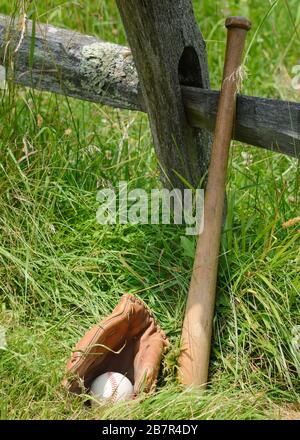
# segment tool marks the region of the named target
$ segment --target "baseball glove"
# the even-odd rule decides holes
[[[165,334],[156,322],[154,317],[141,300],[131,294],[124,294],[110,316],[90,329],[77,344],[67,364],[67,374],[62,384],[71,391],[78,394],[88,391],[92,381],[98,376],[109,371],[118,372],[128,377],[134,388],[134,396],[143,391],[148,392],[154,389],[163,352],[169,344]]]

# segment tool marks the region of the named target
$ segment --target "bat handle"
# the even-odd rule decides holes
[[[223,210],[228,156],[236,105],[236,94],[241,73],[240,68],[246,35],[251,26],[250,22],[242,17],[229,17],[225,24],[228,30],[223,79],[219,102],[207,184],[204,206],[204,229],[198,239],[182,332],[181,347],[181,353],[179,359],[179,370],[178,375],[180,382],[187,386],[194,385],[202,386],[207,384],[213,319],[215,303],[215,296]]]

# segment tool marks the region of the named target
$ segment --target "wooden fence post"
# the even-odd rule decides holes
[[[189,125],[185,114],[180,85],[186,85],[209,89],[209,80],[205,44],[195,19],[191,0],[116,0],[121,16],[138,74],[146,109],[148,115],[155,148],[161,172],[161,179],[166,187],[173,188],[185,188],[187,182],[194,187],[198,187],[202,177],[207,169],[210,151],[210,135],[206,130],[193,128]]]
[[[142,111],[146,111],[136,68],[128,47],[105,42],[95,37],[81,34],[72,30],[58,28],[48,24],[36,23],[34,34],[31,20],[27,20],[25,33],[21,40],[21,31],[17,22],[6,16],[0,14],[0,64],[4,64],[9,72],[10,66],[7,54],[8,43],[12,52],[22,39],[18,51],[14,54],[13,61],[13,75],[14,82],[21,85],[107,105],[118,108]],[[233,134],[235,140],[300,159],[300,103],[252,96],[238,95],[235,128]],[[181,89],[185,110],[190,126],[196,129],[205,129],[212,133],[214,129],[219,95],[218,91],[183,85]]]

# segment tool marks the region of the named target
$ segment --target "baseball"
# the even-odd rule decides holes
[[[133,392],[133,386],[127,377],[119,373],[115,372],[107,372],[95,378],[91,385],[90,390],[91,395],[98,399],[110,399],[115,402],[122,400],[128,400],[132,398]]]

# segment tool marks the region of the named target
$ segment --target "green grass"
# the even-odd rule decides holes
[[[157,166],[146,116],[137,113],[122,111],[10,85],[10,91],[0,103],[0,325],[6,329],[7,347],[0,350],[0,413],[2,419],[150,418],[245,419],[283,418],[300,412],[300,353],[292,346],[293,328],[300,323],[300,282],[299,225],[283,230],[282,222],[299,215],[299,165],[296,160],[240,144],[233,145],[228,178],[228,214],[222,242],[223,248],[219,271],[218,294],[210,370],[210,387],[203,393],[182,391],[176,383],[176,362],[182,320],[191,270],[194,239],[182,240],[185,228],[177,226],[125,225],[103,226],[96,223],[96,192],[99,185],[116,185],[121,178],[128,180],[131,186],[149,189],[159,186]],[[124,404],[87,409],[80,398],[66,395],[60,386],[66,361],[74,344],[87,329],[111,311],[124,291],[136,293],[153,309],[158,320],[171,339],[171,347],[164,360],[156,394],[142,400]],[[207,43],[212,88],[219,88],[221,78],[225,44],[224,17],[230,14],[245,14],[253,21],[253,30],[248,40],[247,75],[243,90],[246,94],[298,100],[300,95],[289,83],[293,65],[299,64],[300,6],[298,0],[278,0],[273,8],[268,0],[233,1],[194,1],[198,21]],[[125,37],[114,1],[50,1],[32,2],[28,9],[29,16],[35,13],[38,20],[96,35],[104,39],[124,44]],[[23,5],[2,0],[0,13],[13,14]]]

